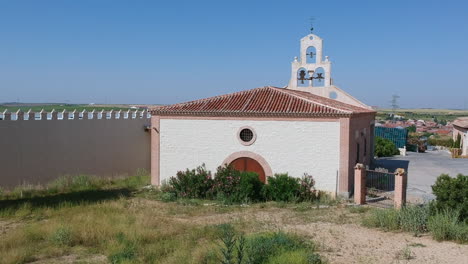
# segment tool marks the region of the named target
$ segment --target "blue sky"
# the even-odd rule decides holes
[[[299,52],[299,39],[309,33],[309,17],[315,17],[315,33],[324,39],[324,55],[328,55],[333,62],[332,76],[336,85],[368,104],[388,107],[392,94],[400,95],[400,107],[468,108],[468,1],[393,0],[383,1],[339,0],[315,1],[129,1],[81,0],[43,1],[0,0],[0,101],[93,103],[120,103],[169,104],[269,85],[282,87],[288,83],[290,76],[290,63]]]

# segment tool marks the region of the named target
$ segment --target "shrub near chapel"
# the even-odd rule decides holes
[[[287,174],[276,174],[272,177],[268,177],[268,183],[265,187],[263,193],[267,200],[280,201],[284,201],[288,202],[297,200],[299,193],[300,185],[298,179],[291,177]]]
[[[455,179],[446,174],[442,174],[437,178],[436,183],[432,187],[433,192],[436,197],[433,207],[439,211],[444,210],[453,210],[459,212],[459,217],[461,221],[468,220],[468,175],[459,174]]]
[[[219,199],[229,202],[252,202],[259,201],[263,199],[261,192],[264,184],[260,180],[258,174],[250,172],[241,172],[236,170],[231,166],[226,166],[222,167],[218,167],[214,180],[212,191],[216,196]]]
[[[217,199],[227,203],[237,203],[267,201],[296,202],[309,202],[318,199],[318,193],[315,187],[315,181],[311,175],[304,174],[302,178],[293,177],[286,174],[276,174],[272,177],[268,177],[268,185],[261,182],[257,173],[251,172],[242,172],[235,169],[231,166],[219,166],[213,179],[210,173],[203,165],[195,169],[183,171],[179,171],[176,176],[170,178],[169,182],[161,187],[162,192],[167,196],[163,199],[169,201],[175,198],[180,198]]]
[[[164,190],[168,192],[173,193],[179,198],[206,198],[213,185],[213,181],[210,172],[206,170],[205,166],[203,165],[195,169],[183,171],[178,172],[175,177],[171,177],[168,184],[164,189]]]

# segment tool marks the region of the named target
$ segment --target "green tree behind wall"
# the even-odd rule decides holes
[[[399,154],[399,151],[393,142],[388,139],[383,138],[379,137],[376,137],[375,142],[375,146],[374,155],[378,157],[388,157]]]

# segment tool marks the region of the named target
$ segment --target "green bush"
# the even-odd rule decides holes
[[[170,178],[166,192],[173,192],[179,198],[206,198],[212,186],[212,182],[211,173],[207,170],[203,164],[195,169],[183,171],[178,172],[175,177]]]
[[[212,192],[217,198],[225,202],[230,203],[251,202],[263,200],[262,194],[261,192],[264,184],[260,180],[258,174],[251,172],[241,172],[236,170],[231,166],[225,166],[221,167],[218,167],[213,183]]]
[[[450,210],[443,210],[437,212],[429,218],[428,223],[428,228],[432,235],[434,239],[439,241],[448,240],[454,240],[463,243],[468,243],[468,224],[463,222],[459,222],[459,216],[458,212]]]
[[[468,175],[459,174],[455,179],[446,174],[442,174],[437,178],[436,183],[432,186],[432,190],[436,198],[435,202],[431,204],[435,210],[440,211],[447,210],[458,211],[460,220],[464,221],[468,220]]]
[[[399,151],[393,142],[388,139],[383,138],[379,137],[375,137],[375,146],[374,155],[378,157],[388,157],[399,154]]]
[[[298,179],[290,176],[286,173],[287,174],[276,174],[272,177],[268,177],[268,184],[264,186],[263,193],[264,197],[268,200],[289,202],[293,201],[297,201],[298,198],[300,185]]]
[[[241,172],[240,177],[240,182],[238,191],[234,195],[234,201],[239,202],[255,202],[263,200],[262,191],[264,184],[259,178],[258,173],[248,172]]]
[[[229,166],[222,166],[218,167],[213,181],[213,185],[212,190],[213,194],[217,196],[219,199],[228,200],[234,199],[234,195],[239,191],[240,179],[241,173],[232,166],[228,165]]]

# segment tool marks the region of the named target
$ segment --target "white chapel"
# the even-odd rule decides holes
[[[313,34],[309,34],[300,40],[300,56],[292,62],[291,78],[288,85],[283,88],[268,86],[171,105],[151,109],[151,172],[152,184],[159,186],[179,171],[205,164],[208,169],[214,172],[218,166],[230,164],[239,170],[253,171],[257,173],[262,181],[267,182],[269,177],[276,173],[287,173],[292,176],[299,177],[306,173],[315,177],[317,189],[348,197],[352,194],[354,178],[354,167],[356,163],[369,164],[372,155],[375,112],[366,105],[334,85],[331,73],[331,63],[328,57],[323,58],[323,39]]]

